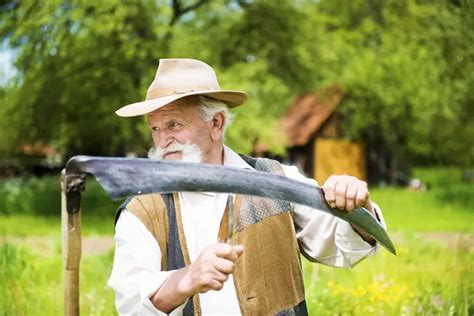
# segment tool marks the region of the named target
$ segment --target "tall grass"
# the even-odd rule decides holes
[[[411,191],[405,188],[395,187],[371,188],[371,198],[382,207],[389,231],[413,232],[444,231],[474,232],[474,185],[462,182],[460,168],[419,168],[415,170],[415,175],[428,185],[428,191]]]
[[[474,253],[471,245],[461,243],[447,246],[434,241],[427,241],[422,238],[410,237],[398,241],[398,256],[394,257],[384,249],[380,254],[361,263],[352,270],[336,269],[304,262],[306,293],[310,315],[466,315],[474,315]]]
[[[474,311],[474,252],[461,244],[454,247],[447,247],[435,242],[429,242],[419,238],[411,238],[398,241],[399,256],[395,257],[385,251],[350,270],[336,269],[304,262],[306,294],[310,315],[472,315]],[[62,266],[59,246],[53,255],[40,254],[24,246],[14,246],[10,244],[3,244],[0,248],[0,315],[63,315],[62,292]],[[114,315],[113,292],[105,285],[111,270],[113,251],[97,256],[86,256],[81,262],[81,310],[83,315]]]
[[[396,258],[383,249],[377,256],[368,259],[351,270],[336,269],[304,262],[306,297],[311,315],[474,315],[474,247],[472,243],[474,231],[474,185],[461,182],[461,170],[451,168],[439,169],[417,169],[415,175],[431,186],[427,192],[410,191],[404,188],[371,188],[371,196],[382,208],[390,233],[394,239],[399,254]],[[0,244],[0,315],[63,315],[62,290],[62,267],[60,251],[60,194],[58,176],[39,179],[11,179],[0,183],[0,236],[16,236],[43,235],[52,236],[56,243],[51,255],[31,246],[5,243]],[[114,315],[113,292],[105,286],[112,266],[113,251],[104,254],[84,257],[81,264],[81,310],[84,315]],[[111,202],[96,182],[88,180],[86,190],[83,195],[83,227],[85,235],[104,234],[109,235],[113,234],[113,216],[119,202]]]
[[[46,255],[33,251],[25,246],[7,244],[0,245],[0,315],[63,315],[62,270],[62,262],[59,247],[53,255]],[[103,255],[95,256],[86,256],[81,263],[81,279],[80,283],[81,293],[81,314],[86,315],[116,315],[113,302],[113,291],[106,286],[107,279],[110,274],[113,251],[109,252]]]
[[[306,291],[310,314],[325,315],[474,315],[474,246],[473,242],[474,224],[474,185],[462,182],[461,170],[454,168],[418,168],[414,174],[429,186],[427,191],[411,191],[404,188],[388,187],[371,189],[371,196],[381,207],[390,232],[394,236],[398,254],[396,258],[383,249],[379,255],[368,259],[351,270],[336,269],[304,262]]]

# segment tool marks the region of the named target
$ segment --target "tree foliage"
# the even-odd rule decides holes
[[[10,135],[13,143],[32,142],[52,143],[66,154],[82,152],[92,154],[112,154],[122,151],[126,142],[133,146],[143,141],[138,126],[133,120],[121,121],[113,115],[113,110],[128,102],[133,102],[141,98],[147,74],[152,73],[157,55],[154,49],[156,34],[150,26],[155,22],[152,14],[145,3],[136,2],[116,3],[108,1],[88,1],[75,3],[58,1],[26,1],[10,3],[4,6],[3,14],[7,16],[1,28],[2,35],[8,39],[11,46],[20,49],[15,64],[19,73],[2,113],[10,126],[15,126]]]
[[[309,1],[236,1],[174,0],[169,2],[135,1],[0,1],[0,38],[18,52],[15,64],[19,75],[1,91],[0,123],[12,127],[1,136],[3,150],[15,148],[19,144],[37,142],[52,144],[64,154],[123,154],[128,151],[143,151],[149,144],[148,132],[141,119],[121,119],[112,114],[120,106],[143,99],[160,57],[191,57],[203,60],[214,66],[223,87],[248,91],[249,103],[238,109],[238,118],[228,133],[226,142],[240,151],[249,153],[257,140],[270,144],[273,151],[282,152],[285,143],[275,124],[295,95],[329,85],[339,84],[346,93],[339,109],[345,116],[344,132],[346,136],[385,144],[397,156],[421,163],[449,163],[473,165],[474,149],[468,140],[474,140],[473,114],[474,8],[470,1],[361,0]]]

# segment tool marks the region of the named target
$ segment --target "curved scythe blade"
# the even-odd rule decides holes
[[[140,158],[115,158],[84,156],[75,156],[69,160],[66,166],[66,174],[91,173],[102,186],[111,198],[116,199],[123,197],[151,193],[163,193],[189,191],[200,192],[220,192],[252,195],[288,201],[309,206],[317,210],[329,213],[361,228],[367,232],[391,253],[396,254],[395,248],[386,231],[370,214],[365,208],[359,208],[350,213],[329,207],[325,201],[322,189],[308,184],[281,176],[264,172],[215,165],[156,160]]]

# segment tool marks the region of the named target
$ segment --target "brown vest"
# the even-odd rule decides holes
[[[236,197],[234,217],[235,228],[234,233],[234,243],[244,245],[245,250],[241,257],[236,261],[234,272],[234,281],[241,311],[243,315],[307,315],[304,293],[304,289],[299,250],[289,203],[253,196],[242,195]],[[162,197],[158,194],[152,194],[137,196],[131,199],[126,205],[126,209],[139,218],[155,238],[159,244],[162,255],[162,270],[167,270],[169,247],[170,226],[168,208],[174,206],[177,229],[179,236],[179,245],[185,264],[190,264],[184,233],[178,194],[174,192],[171,206],[166,206]],[[271,172],[283,175],[283,169],[279,163],[273,160],[242,157],[257,170]],[[193,299],[195,316],[201,314],[199,300],[197,294]]]

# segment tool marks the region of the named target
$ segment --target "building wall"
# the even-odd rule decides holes
[[[364,146],[360,143],[346,140],[342,140],[323,138],[316,138],[313,142],[313,169],[314,177],[321,186],[330,175],[345,174],[351,175],[363,180],[367,181],[367,176],[366,155]]]

